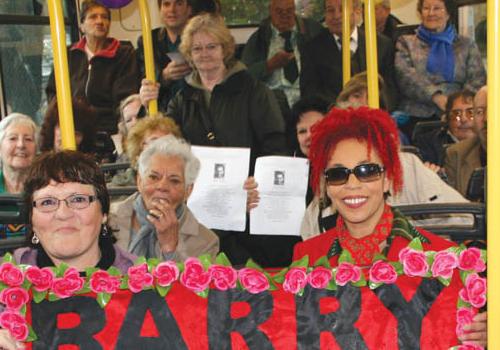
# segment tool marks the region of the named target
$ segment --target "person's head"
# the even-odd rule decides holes
[[[53,152],[43,153],[35,159],[29,170],[25,184],[23,197],[28,210],[28,218],[31,229],[27,237],[28,241],[37,244],[32,235],[35,235],[48,255],[56,264],[64,261],[67,265],[88,263],[87,268],[95,265],[99,257],[99,248],[98,244],[100,239],[113,239],[111,232],[102,229],[106,225],[110,203],[108,193],[103,175],[95,161],[89,156],[76,151]]]
[[[127,155],[130,160],[132,167],[135,167],[138,158],[144,148],[154,140],[163,136],[170,134],[174,135],[176,137],[182,137],[180,129],[173,119],[169,117],[165,117],[161,115],[157,115],[140,119],[129,131],[126,142],[127,146]]]
[[[474,116],[473,100],[474,94],[467,90],[461,90],[463,91],[456,92],[448,96],[445,112],[445,116],[449,132],[460,141],[474,136],[473,124]]]
[[[193,0],[192,2],[191,0],[192,6],[192,15],[195,16],[204,13],[209,13],[220,14],[221,12],[221,5],[220,0]]]
[[[106,6],[95,0],[84,0],[81,5],[80,12],[80,31],[89,39],[103,40],[108,36],[110,27],[111,15],[111,11]]]
[[[476,94],[474,98],[474,113],[475,111],[474,119],[474,131],[478,136],[482,145],[483,149],[486,150],[487,140],[487,86],[483,86]]]
[[[183,32],[180,47],[180,51],[193,68],[201,71],[219,69],[223,66],[230,68],[234,65],[235,41],[229,30],[226,26],[222,17],[218,15],[205,13],[194,17],[188,23]]]
[[[139,119],[138,113],[141,107],[141,102],[139,94],[134,94],[127,97],[121,101],[119,107],[120,117],[119,128],[124,136],[126,136],[129,130],[136,124]]]
[[[154,141],[149,145],[145,149],[141,154],[138,161],[138,168],[137,185],[145,206],[148,210],[154,207],[154,203],[164,201],[174,208],[176,208],[187,201],[199,172],[201,166],[199,160],[195,157],[191,151],[190,145],[185,141],[172,135],[166,135]]]
[[[449,21],[453,19],[456,11],[456,7],[455,0],[418,0],[417,5],[417,10],[422,22],[423,27],[424,27],[430,31],[437,32],[442,32],[446,27]]]
[[[303,97],[292,106],[291,113],[292,119],[296,126],[296,131],[297,139],[301,152],[306,156],[308,156],[311,139],[311,129],[313,125],[324,117],[328,110],[329,105],[327,101],[319,97]]]
[[[368,106],[368,90],[367,75],[366,71],[357,74],[352,77],[345,86],[337,98],[336,103],[339,108],[346,108],[351,107],[355,108],[363,106]],[[387,109],[387,94],[383,78],[379,74],[379,104],[381,109]]]
[[[342,0],[325,0],[325,23],[329,29],[330,33],[334,34],[340,37],[342,34]],[[355,25],[357,25],[361,17],[361,5],[360,0],[352,0],[352,10],[350,18],[350,23],[351,31],[353,30]]]
[[[292,30],[295,24],[295,0],[271,0],[269,5],[269,9],[271,21],[272,25],[280,32],[284,32]]]
[[[36,153],[38,129],[34,121],[28,116],[18,113],[12,113],[0,121],[0,162],[4,171],[8,168],[12,171],[17,171],[21,172],[26,171],[31,164]]]
[[[96,131],[95,127],[97,118],[97,113],[94,107],[90,105],[88,101],[83,97],[76,97],[72,99],[72,105],[75,134],[75,141],[78,150],[85,153],[92,153],[95,151],[96,136]],[[54,150],[58,151],[62,149],[62,140],[59,122],[59,114],[58,105],[55,97],[49,104],[44,118],[40,132],[40,151],[47,151]]]
[[[387,19],[390,14],[391,10],[391,5],[390,0],[380,0],[376,2],[375,7],[375,15],[377,31],[381,32],[384,30]]]
[[[157,0],[158,6],[160,11],[160,15],[162,22],[167,30],[172,30],[177,32],[182,30],[182,29],[186,24],[192,12],[192,6],[190,0]]]
[[[362,107],[361,108],[344,110],[333,108],[326,117],[313,127],[313,134],[309,157],[312,166],[311,183],[316,193],[320,193],[320,183],[326,187],[326,194],[345,221],[351,231],[356,226],[373,229],[372,225],[377,223],[383,210],[385,193],[392,189],[392,193],[396,194],[402,188],[402,170],[398,154],[399,146],[398,131],[395,123],[388,113],[381,110]]]
[[[223,164],[215,164],[215,177],[218,178],[223,178],[225,175],[225,165]]]

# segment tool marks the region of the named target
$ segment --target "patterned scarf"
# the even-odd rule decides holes
[[[431,47],[429,54],[426,68],[429,73],[435,74],[439,74],[445,78],[447,82],[454,82],[455,59],[453,49],[453,42],[457,35],[453,25],[448,25],[443,32],[431,32],[421,25],[417,28],[417,37],[426,43]]]

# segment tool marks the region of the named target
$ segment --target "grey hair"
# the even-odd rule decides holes
[[[24,114],[18,113],[12,113],[0,121],[0,147],[5,137],[7,129],[12,125],[22,124],[29,125],[33,130],[33,135],[36,146],[38,150],[38,127],[32,118]]]
[[[140,95],[138,94],[132,94],[120,101],[119,110],[122,121],[124,119],[123,112],[124,108],[131,103],[137,100],[138,101],[140,102]]]
[[[376,3],[381,6],[387,9],[391,9],[391,1],[389,0],[380,0]]]
[[[145,176],[146,172],[149,168],[152,157],[157,154],[165,156],[174,156],[178,157],[184,161],[184,174],[186,186],[193,185],[199,173],[201,165],[198,159],[191,151],[191,147],[183,138],[177,138],[170,134],[159,138],[150,143],[140,155],[138,161],[138,171],[141,177]]]

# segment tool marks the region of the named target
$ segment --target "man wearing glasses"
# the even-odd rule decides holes
[[[461,193],[465,195],[466,193],[469,180],[474,169],[486,166],[486,133],[487,129],[486,125],[487,117],[487,87],[483,86],[476,94],[474,100],[474,113],[472,121],[474,136],[449,147],[446,151],[444,165],[449,182],[453,186]]]

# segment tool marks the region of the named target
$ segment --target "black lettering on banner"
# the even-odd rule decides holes
[[[78,346],[82,349],[91,350],[101,350],[102,346],[92,337],[103,329],[105,325],[105,314],[96,301],[94,297],[76,296],[71,298],[50,302],[46,300],[38,304],[31,302],[32,318],[32,326],[39,339],[33,343],[33,350],[52,349],[57,349],[59,345],[68,344],[73,344]],[[75,313],[79,315],[80,319],[80,323],[76,327],[67,329],[58,329],[57,324],[58,314]]]
[[[247,292],[234,290],[224,291],[211,290],[208,297],[208,329],[209,349],[216,350],[231,350],[231,332],[237,332],[242,336],[250,350],[271,350],[275,349],[267,336],[257,327],[266,321],[271,315],[273,311],[273,298],[269,292],[261,293],[255,295]],[[231,305],[235,302],[245,302],[249,304],[251,311],[247,316],[235,319],[231,318]]]
[[[422,281],[410,302],[407,302],[396,285],[392,284],[388,285],[382,285],[373,291],[385,306],[396,318],[398,322],[398,345],[400,350],[416,350],[420,349],[420,341],[423,319],[444,287],[438,280],[432,279],[422,279]]]
[[[127,349],[135,350],[140,349],[158,349],[181,350],[187,350],[187,347],[183,339],[176,321],[171,312],[164,298],[160,297],[156,292],[149,290],[134,294],[130,303],[122,326],[119,333],[116,349],[124,350]],[[148,310],[149,310],[159,333],[159,337],[141,337],[140,333]],[[203,315],[198,316],[203,318]]]
[[[350,350],[365,350],[367,347],[361,334],[354,324],[358,319],[361,311],[361,293],[360,288],[349,285],[343,287],[339,287],[336,291],[331,291],[306,287],[303,296],[296,296],[297,342],[298,350],[320,350],[320,332],[328,332],[332,333],[341,349]],[[333,297],[337,299],[339,303],[339,308],[334,312],[322,315],[320,312],[320,300],[325,297]]]

